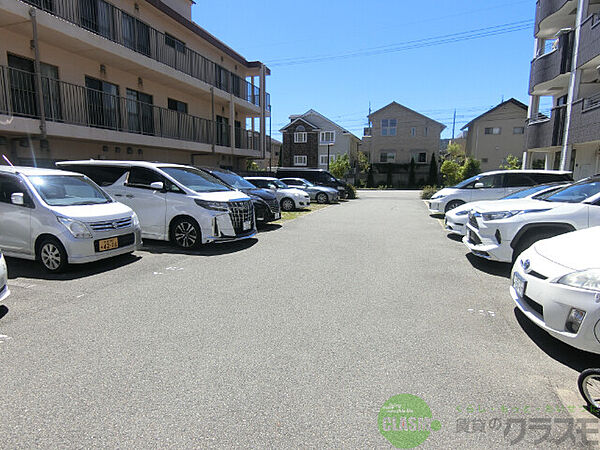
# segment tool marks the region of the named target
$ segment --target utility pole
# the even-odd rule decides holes
[[[453,121],[452,134],[452,140],[456,139],[455,138],[455,134],[456,116],[456,108],[454,111]]]

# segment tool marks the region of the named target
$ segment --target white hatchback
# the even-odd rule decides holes
[[[57,165],[88,176],[119,201],[131,207],[139,216],[143,238],[162,240],[169,240],[181,248],[190,249],[204,243],[233,241],[251,238],[257,234],[252,200],[244,193],[234,190],[213,176],[194,167],[175,164],[145,162],[141,161],[122,161],[90,160],[84,161],[58,162]]]
[[[46,270],[57,273],[68,265],[91,262],[135,251],[141,243],[141,232],[138,218],[131,208],[115,201],[90,180],[80,174],[56,170],[21,167],[0,166],[0,247],[7,256],[40,261]]]
[[[566,344],[588,352],[600,353],[600,257],[600,227],[595,227],[539,241],[520,255],[512,270],[512,283],[510,293],[518,308],[532,322]]]

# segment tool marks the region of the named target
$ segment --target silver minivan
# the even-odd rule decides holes
[[[0,249],[7,256],[40,261],[44,268],[51,272],[59,272],[69,264],[77,264],[91,262],[137,250],[141,243],[141,230],[137,215],[127,206],[116,202],[90,179],[80,174],[58,170],[23,167],[0,166]]]

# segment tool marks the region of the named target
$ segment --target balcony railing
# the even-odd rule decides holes
[[[527,148],[531,149],[553,147],[562,145],[564,137],[564,131],[566,115],[566,106],[559,106],[552,109],[550,115],[540,114],[536,117],[530,119],[527,129]]]
[[[260,107],[260,88],[255,86],[193,50],[171,36],[157,30],[104,0],[21,0],[27,3],[110,40],[207,83],[255,105]]]
[[[49,121],[167,138],[215,145],[230,146],[231,126],[221,123],[214,123],[210,120],[97,90],[42,76],[42,98],[45,118]],[[39,119],[41,115],[40,98],[37,92],[35,76],[33,73],[0,65],[0,113]],[[236,147],[259,150],[258,134],[237,127],[236,138]]]
[[[536,17],[536,27],[539,29],[540,22],[559,11],[570,0],[537,0]]]
[[[573,53],[573,45],[574,33],[571,32],[560,36],[557,48],[534,59],[531,64],[530,81],[529,89],[531,94],[537,85],[554,79],[560,75],[570,72]]]

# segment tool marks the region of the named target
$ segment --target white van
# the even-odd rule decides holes
[[[145,162],[141,161],[119,161],[89,160],[81,161],[58,162],[57,166],[86,175],[119,201],[129,206],[137,213],[141,225],[143,238],[162,240],[169,240],[181,248],[189,249],[205,243],[231,241],[251,238],[256,235],[256,228],[253,205],[250,197],[229,187],[211,175],[194,167],[175,164]]]
[[[135,251],[141,243],[141,232],[137,215],[128,207],[115,201],[94,183],[80,174],[56,170],[6,166],[0,166],[0,247],[5,255],[20,258],[40,261],[47,271],[56,272],[63,270],[67,264],[86,263]]]

